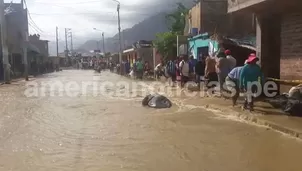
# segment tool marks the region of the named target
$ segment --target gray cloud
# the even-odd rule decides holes
[[[121,4],[121,18],[122,22],[128,25],[132,25],[143,20],[144,19],[150,17],[155,14],[165,11],[166,12],[174,9],[177,7],[176,3],[181,2],[189,6],[193,4],[193,0],[181,0],[183,1],[177,0],[153,0],[149,1],[144,1],[144,3],[137,4],[135,5]],[[103,22],[107,24],[116,24],[116,19],[118,18],[108,17],[108,14],[101,14],[99,15],[87,15],[87,17],[89,17],[93,20],[97,22]],[[112,6],[112,11],[116,12],[116,8]],[[112,16],[117,16],[117,14],[112,14],[114,15]],[[111,6],[113,4],[111,3],[110,3]]]

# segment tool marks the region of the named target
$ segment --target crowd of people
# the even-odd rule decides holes
[[[212,57],[200,55],[197,61],[193,56],[188,57],[187,55],[183,55],[175,59],[171,58],[167,61],[165,65],[162,63],[158,64],[158,67],[163,68],[159,70],[155,69],[158,76],[165,75],[171,78],[173,83],[178,81],[181,83],[181,87],[184,87],[188,81],[195,81],[199,90],[201,87],[200,85],[203,81],[205,86],[213,95],[217,89],[214,88],[217,87],[219,91],[221,96],[226,97],[226,95],[231,95],[234,107],[235,106],[240,93],[240,92],[244,92],[246,96],[244,106],[244,108],[248,109],[253,110],[253,106],[254,96],[257,90],[257,86],[253,86],[250,90],[248,82],[259,82],[262,86],[264,82],[264,78],[260,67],[257,63],[259,60],[255,54],[251,54],[245,62],[244,66],[238,66],[237,61],[231,54],[231,50],[227,50],[223,52],[220,52],[216,57]]]
[[[203,82],[208,91],[213,94],[217,92],[224,98],[231,97],[234,107],[236,104],[241,91],[245,94],[245,102],[243,107],[247,109],[253,110],[254,102],[254,98],[257,91],[257,86],[248,87],[250,82],[256,82],[262,85],[265,81],[258,62],[259,60],[254,53],[250,54],[242,67],[232,55],[231,50],[224,50],[226,51],[219,52],[216,57],[213,57],[202,55],[201,54],[197,60],[193,56],[183,55],[176,58],[170,57],[167,61],[163,62],[163,61],[156,65],[154,69],[152,70],[148,62],[143,62],[140,58],[131,66],[129,61],[126,60],[121,63],[116,65],[117,72],[123,75],[128,75],[133,78],[142,79],[146,76],[151,75],[155,75],[156,80],[157,79],[163,76],[171,80],[173,86],[179,81],[182,88],[190,81],[196,82],[198,88],[201,89],[201,82]],[[111,66],[116,66],[112,64]]]
[[[117,72],[122,74],[123,75],[128,75],[132,77],[133,78],[142,79],[145,77],[153,75],[152,70],[148,61],[143,62],[141,58],[138,58],[136,62],[133,63],[132,68],[129,61],[127,60],[124,61],[120,64],[122,65],[117,65]]]

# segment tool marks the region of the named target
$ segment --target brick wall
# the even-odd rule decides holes
[[[281,49],[280,70],[280,77],[281,79],[292,80],[302,80],[302,12],[297,12],[295,13],[291,13],[285,14],[282,16],[281,29]],[[287,91],[289,90],[291,86],[281,86],[281,91]]]
[[[298,79],[302,80],[302,12],[297,12],[299,13],[294,13],[286,14],[282,16],[281,29],[281,59],[280,63],[281,71],[281,79]]]
[[[215,31],[223,34],[228,32],[228,28],[225,27],[227,27],[229,23],[227,13],[227,0],[209,0],[205,1],[202,1],[201,8],[201,31],[203,32],[207,32],[211,34]]]

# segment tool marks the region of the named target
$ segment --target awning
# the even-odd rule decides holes
[[[28,52],[33,52],[39,54],[40,52],[40,50],[34,45],[30,43],[28,43],[28,47],[26,48],[28,48]]]
[[[226,43],[231,44],[245,48],[255,51],[256,51],[256,38],[254,37],[251,37],[247,38],[238,39],[230,38],[224,38],[223,42]]]

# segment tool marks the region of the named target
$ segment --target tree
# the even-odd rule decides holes
[[[176,54],[177,50],[177,41],[176,43],[177,36],[178,35],[173,32],[163,32],[165,33],[160,33],[155,36],[157,37],[156,40],[155,39],[154,44],[158,51],[163,57],[164,59],[162,60],[166,61],[168,57],[174,56],[178,55]]]
[[[167,15],[166,18],[167,20],[170,24],[170,31],[168,32],[160,33],[156,35],[156,40],[152,42],[156,48],[161,55],[163,55],[164,61],[166,61],[168,57],[175,57],[177,54],[177,35],[183,35],[186,22],[186,16],[188,13],[188,9],[181,3],[176,4],[178,5],[177,10],[172,13]]]
[[[167,15],[166,18],[169,23],[171,23],[170,26],[170,31],[174,32],[180,35],[183,35],[186,23],[186,15],[188,14],[189,10],[181,3],[177,3],[177,10],[172,13]]]

